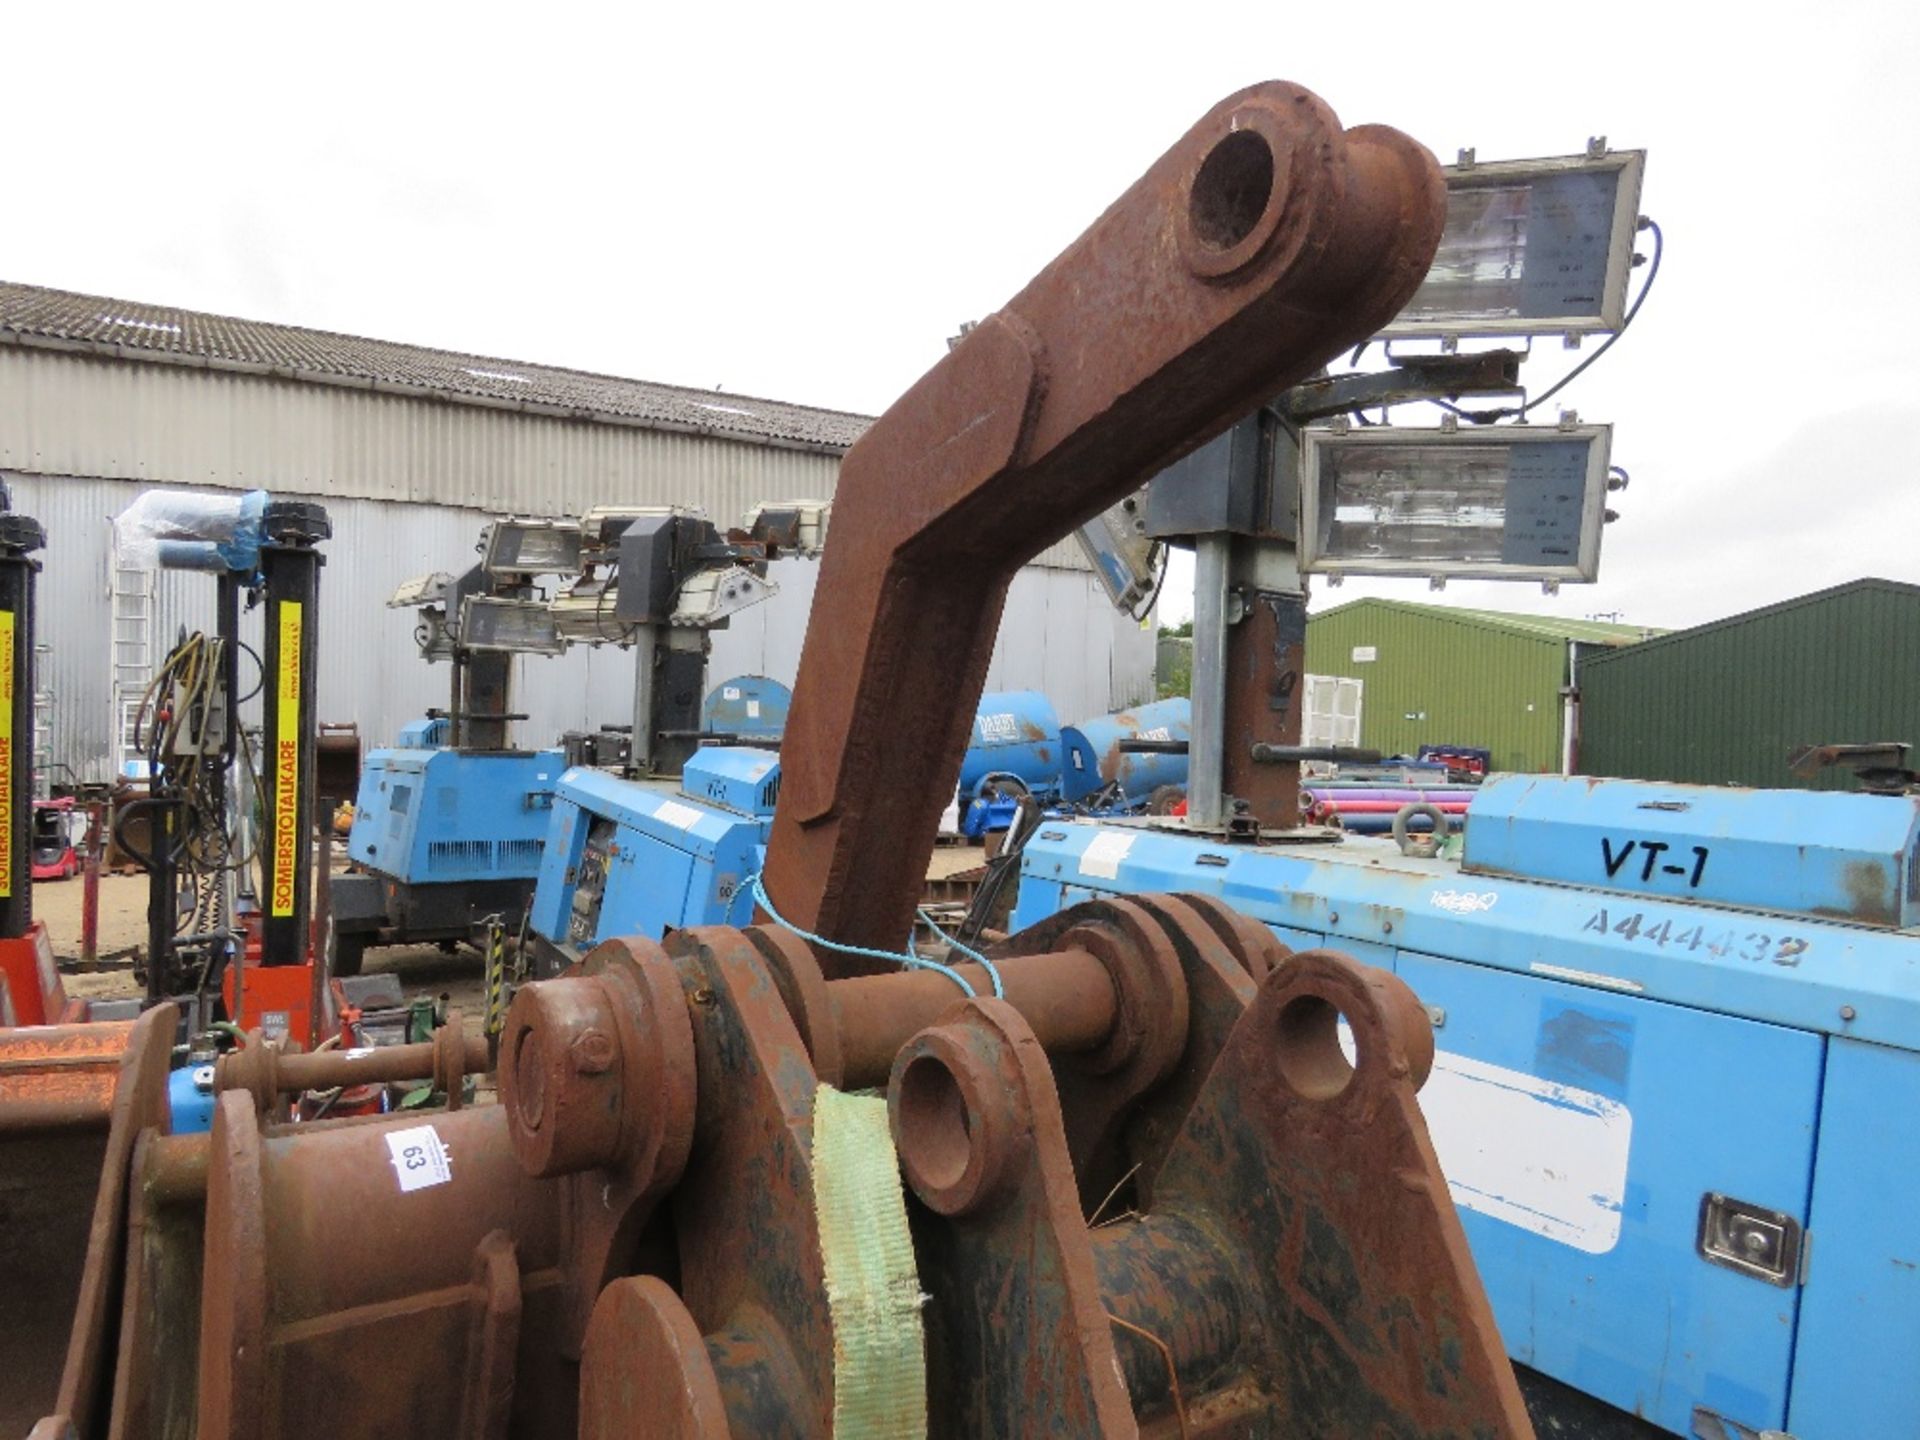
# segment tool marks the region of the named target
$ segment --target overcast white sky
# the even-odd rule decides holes
[[[1000,305],[1220,96],[1258,78],[1290,78],[1318,91],[1346,121],[1397,124],[1448,160],[1465,144],[1486,159],[1576,152],[1592,133],[1650,152],[1642,209],[1662,222],[1669,248],[1657,291],[1629,336],[1560,399],[1616,429],[1614,458],[1634,476],[1606,538],[1602,583],[1546,598],[1530,587],[1456,584],[1445,601],[1689,624],[1866,574],[1920,581],[1920,325],[1919,5],[1904,3],[1435,6],[1029,4],[747,5],[13,5],[6,23],[8,113],[0,278],[876,413],[941,354],[956,324]],[[1370,592],[1427,599],[1421,581],[1322,592],[1317,603]],[[1549,347],[1527,369],[1536,392],[1571,359]]]

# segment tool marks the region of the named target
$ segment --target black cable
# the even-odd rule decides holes
[[[254,687],[236,699],[232,703],[236,708],[260,694],[264,686],[265,678],[265,669],[263,657],[250,645],[236,637],[235,642],[241,649],[254,659],[256,667],[256,675]]]
[[[1663,233],[1657,222],[1648,217],[1641,217],[1636,228],[1650,230],[1654,238],[1654,248],[1646,278],[1633,302],[1623,317],[1621,325],[1583,360],[1544,393],[1520,406],[1472,412],[1442,398],[1427,401],[1448,413],[1474,424],[1492,424],[1503,418],[1522,417],[1557,394],[1593,364],[1625,334],[1647,298],[1657,277],[1664,249]],[[1354,414],[1363,426],[1370,423],[1357,409]],[[1365,347],[1363,343],[1354,353],[1354,360]]]
[[[1527,402],[1517,413],[1523,416],[1558,393],[1606,353],[1629,329],[1656,281],[1664,250],[1663,234],[1656,221],[1642,216],[1639,227],[1651,230],[1655,242],[1647,277],[1634,301],[1623,318],[1621,326],[1576,367],[1542,395]]]
[[[1160,549],[1160,561],[1152,586],[1143,600],[1128,612],[1129,617],[1136,622],[1142,622],[1155,604],[1164,586],[1168,567],[1169,549],[1163,545]]]
[[[1633,302],[1624,315],[1621,325],[1582,361],[1545,392],[1520,406],[1488,411],[1469,411],[1442,400],[1432,402],[1447,412],[1476,424],[1489,424],[1508,417],[1524,417],[1557,394],[1594,364],[1627,332],[1653,288],[1661,265],[1664,249],[1663,233],[1658,223],[1649,217],[1641,217],[1636,228],[1650,230],[1653,236],[1654,246],[1646,278]]]

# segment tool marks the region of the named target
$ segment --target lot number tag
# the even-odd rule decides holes
[[[401,1192],[405,1193],[446,1183],[451,1180],[451,1155],[431,1124],[388,1133],[385,1138]]]

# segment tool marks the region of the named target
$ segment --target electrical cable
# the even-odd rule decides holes
[[[1170,554],[1169,548],[1163,545],[1159,547],[1160,553],[1159,562],[1153,583],[1144,599],[1128,612],[1129,618],[1141,623],[1157,601],[1162,590],[1166,579]]]
[[[236,759],[252,773],[253,747],[224,684],[230,654],[227,639],[197,631],[181,637],[144,690],[134,717],[134,742],[147,761],[150,805],[178,818],[169,855],[148,854],[148,869],[164,867],[176,875],[171,907],[174,956],[183,961],[204,941],[227,931],[232,922],[226,888],[231,876],[248,868],[257,856],[244,817],[229,813],[228,780]],[[212,982],[221,947],[208,944],[201,955],[197,977],[190,977],[197,994]],[[253,648],[235,640],[253,656],[257,669],[253,694],[264,688],[265,666]],[[210,744],[222,724],[238,732],[220,743]]]
[[[1654,286],[1661,264],[1664,251],[1664,237],[1660,225],[1650,217],[1641,216],[1635,230],[1649,230],[1653,237],[1653,250],[1646,277],[1633,301],[1623,316],[1620,326],[1577,365],[1544,392],[1521,405],[1481,411],[1469,410],[1446,400],[1436,398],[1426,402],[1472,424],[1487,425],[1509,417],[1525,418],[1532,410],[1548,401],[1598,361],[1629,329]],[[1356,349],[1349,363],[1353,363],[1365,348],[1364,344]],[[1371,424],[1356,409],[1355,414],[1362,424]]]
[[[976,998],[977,993],[966,978],[950,967],[914,954],[910,951],[893,952],[835,942],[801,928],[781,916],[766,893],[760,872],[755,872],[746,881],[757,904],[773,922],[806,942],[833,952],[889,961],[910,968],[924,969],[943,975],[954,983],[970,998]],[[994,980],[996,995],[1001,993],[998,972],[989,964],[986,968]]]
[[[938,922],[923,906],[916,911],[919,920],[927,926],[940,941],[979,964],[987,973],[992,984],[994,999],[1005,999],[1005,994],[1001,976],[993,962],[977,950],[943,931]]]

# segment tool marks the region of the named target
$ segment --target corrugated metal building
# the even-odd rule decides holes
[[[1580,722],[1568,713],[1566,689],[1594,656],[1637,642],[1650,633],[1637,627],[1368,598],[1309,616],[1306,667],[1314,675],[1352,677],[1363,682],[1360,744],[1391,754],[1414,754],[1423,743],[1490,749],[1495,769],[1538,773],[1562,770],[1569,724]]]
[[[445,697],[446,671],[417,659],[409,615],[384,609],[397,583],[434,569],[459,570],[490,515],[576,515],[595,504],[695,504],[725,524],[763,500],[832,497],[840,457],[870,422],[862,416],[0,282],[0,464],[21,509],[46,524],[41,686],[54,692],[52,759],[81,778],[103,779],[110,763],[109,518],[154,485],[225,491],[260,489],[322,501],[334,521],[322,586],[320,712],[328,720],[353,720],[376,742]],[[1114,611],[1070,541],[1051,547],[1013,583],[988,686],[1045,689],[1061,714],[1080,718],[1152,698],[1153,636]],[[630,716],[631,653],[607,649],[523,662],[521,741],[542,743],[563,728],[622,722]],[[816,568],[792,561],[775,568],[782,594],[716,635],[710,679],[756,671],[792,683]],[[164,577],[158,599],[162,647],[179,626],[211,626],[211,582],[192,575]]]
[[[1584,720],[1579,769],[1594,775],[1773,788],[1812,785],[1822,788],[1853,788],[1851,773],[1830,771],[1809,782],[1789,772],[1786,757],[1798,745],[1907,742],[1920,746],[1920,586],[1879,579],[1862,579],[1663,637],[1592,661],[1579,680]]]

